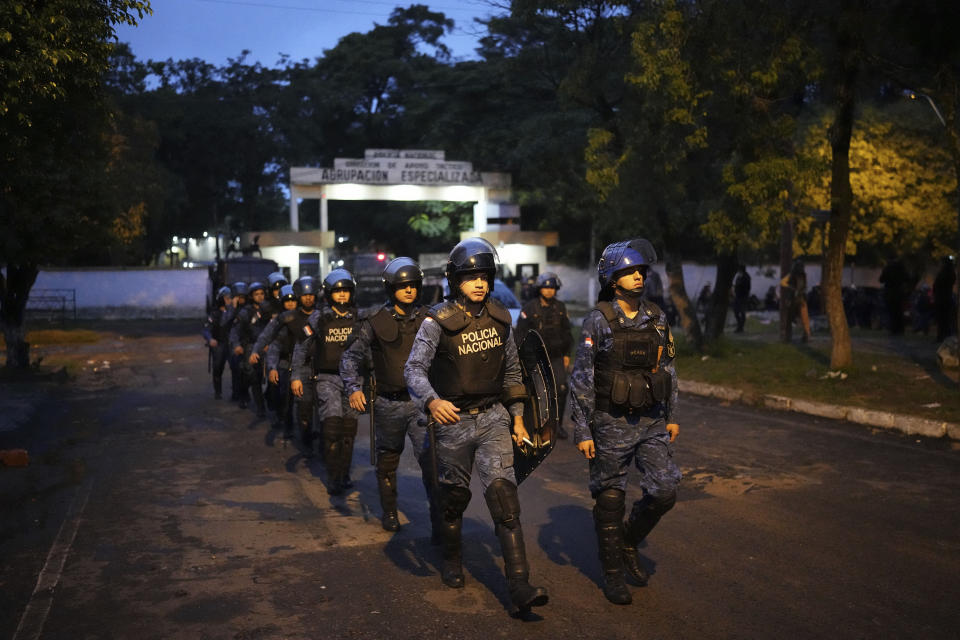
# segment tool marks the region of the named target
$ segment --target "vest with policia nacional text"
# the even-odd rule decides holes
[[[470,317],[454,302],[444,302],[430,308],[429,315],[443,328],[434,359],[429,371],[429,380],[439,395],[464,410],[479,407],[486,401],[499,398],[502,392],[505,369],[505,342],[510,338],[511,318],[508,310],[495,300],[488,300],[485,305],[485,312],[478,317]]]
[[[313,360],[313,369],[315,373],[328,373],[339,374],[339,365],[341,357],[346,347],[356,321],[356,317],[353,311],[344,316],[340,316],[331,310],[325,310],[322,314],[318,323],[317,333],[314,337],[315,341],[315,348]]]
[[[412,348],[415,337],[427,313],[426,307],[419,307],[408,316],[395,317],[392,304],[390,307],[381,307],[368,318],[375,337],[371,345],[372,360],[379,390],[386,393],[394,393],[407,390],[403,375],[403,369]]]
[[[674,357],[674,349],[672,337],[668,326],[651,322],[642,326],[624,327],[611,302],[599,302],[596,307],[608,322],[613,335],[613,345],[611,349],[597,354],[594,366],[594,381],[597,410],[608,411],[612,408],[624,411],[645,411],[668,399],[672,389],[672,380],[670,374],[659,366],[662,356]],[[640,311],[659,319],[661,312],[654,303],[644,302],[645,308]]]

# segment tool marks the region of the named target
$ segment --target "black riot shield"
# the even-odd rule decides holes
[[[526,335],[518,350],[523,379],[527,395],[524,401],[524,425],[530,437],[529,441],[514,445],[514,468],[518,484],[522,482],[546,457],[553,448],[559,423],[559,413],[557,389],[554,375],[546,348],[542,338],[538,332],[531,330]]]

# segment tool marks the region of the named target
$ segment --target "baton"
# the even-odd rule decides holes
[[[428,441],[430,450],[430,458],[432,467],[431,478],[431,482],[433,490],[433,495],[434,505],[438,513],[440,504],[439,499],[439,471],[435,431],[436,421],[432,419],[427,422]]]
[[[208,348],[208,374],[212,372],[213,348],[209,347]]]
[[[369,378],[370,389],[369,400],[369,405],[370,425],[369,429],[370,449],[370,465],[376,467],[377,461],[375,424],[375,411],[376,387],[376,378],[375,371],[371,368]]]

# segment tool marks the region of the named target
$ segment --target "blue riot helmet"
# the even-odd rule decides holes
[[[258,281],[251,283],[248,288],[248,295],[252,296],[252,295],[257,289],[266,291],[266,286],[262,283]]]
[[[235,297],[239,295],[244,296],[248,295],[248,285],[244,282],[237,282],[232,285],[232,292]]]
[[[558,275],[552,272],[544,272],[538,276],[536,283],[536,289],[549,288],[559,290],[562,284]]]
[[[298,297],[295,292],[293,286],[288,284],[283,284],[280,289],[280,300],[283,302],[288,301],[296,301]]]
[[[424,276],[423,272],[419,265],[412,258],[406,257],[399,257],[390,261],[386,266],[383,272],[382,277],[385,289],[388,295],[392,295],[395,289],[402,286],[410,285],[421,290]]]
[[[334,304],[331,297],[332,293],[337,290],[348,290],[351,295],[349,304],[353,302],[356,288],[356,282],[351,274],[347,269],[339,268],[331,271],[326,277],[323,282],[323,287],[326,300],[330,304]]]
[[[268,275],[268,285],[271,291],[278,289],[287,284],[288,284],[286,277],[283,273],[278,271],[279,272],[274,272]]]
[[[648,240],[640,238],[633,239],[619,242],[608,245],[604,250],[598,264],[598,279],[602,290],[614,285],[617,279],[616,275],[618,272],[639,267],[648,267],[658,261],[655,249]]]
[[[217,290],[217,299],[218,303],[223,301],[225,297],[234,295],[231,288],[227,286],[223,286]]]
[[[462,275],[469,273],[481,272],[487,275],[491,289],[496,275],[498,263],[498,256],[495,248],[486,239],[474,237],[462,241],[455,246],[449,255],[445,270],[445,274],[452,294],[456,297]]]
[[[295,281],[293,287],[298,298],[305,295],[316,295],[317,291],[316,280],[311,276],[303,276]]]

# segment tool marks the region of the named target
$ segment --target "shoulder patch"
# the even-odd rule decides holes
[[[588,335],[585,335],[583,343],[590,347],[593,347],[593,342],[592,338]]]
[[[667,326],[667,346],[666,350],[669,358],[674,358],[676,354],[676,351],[674,339],[672,335],[672,332],[669,326]]]
[[[315,334],[313,330],[309,324],[305,324],[303,328],[303,332],[306,336],[307,337],[311,337]]]

